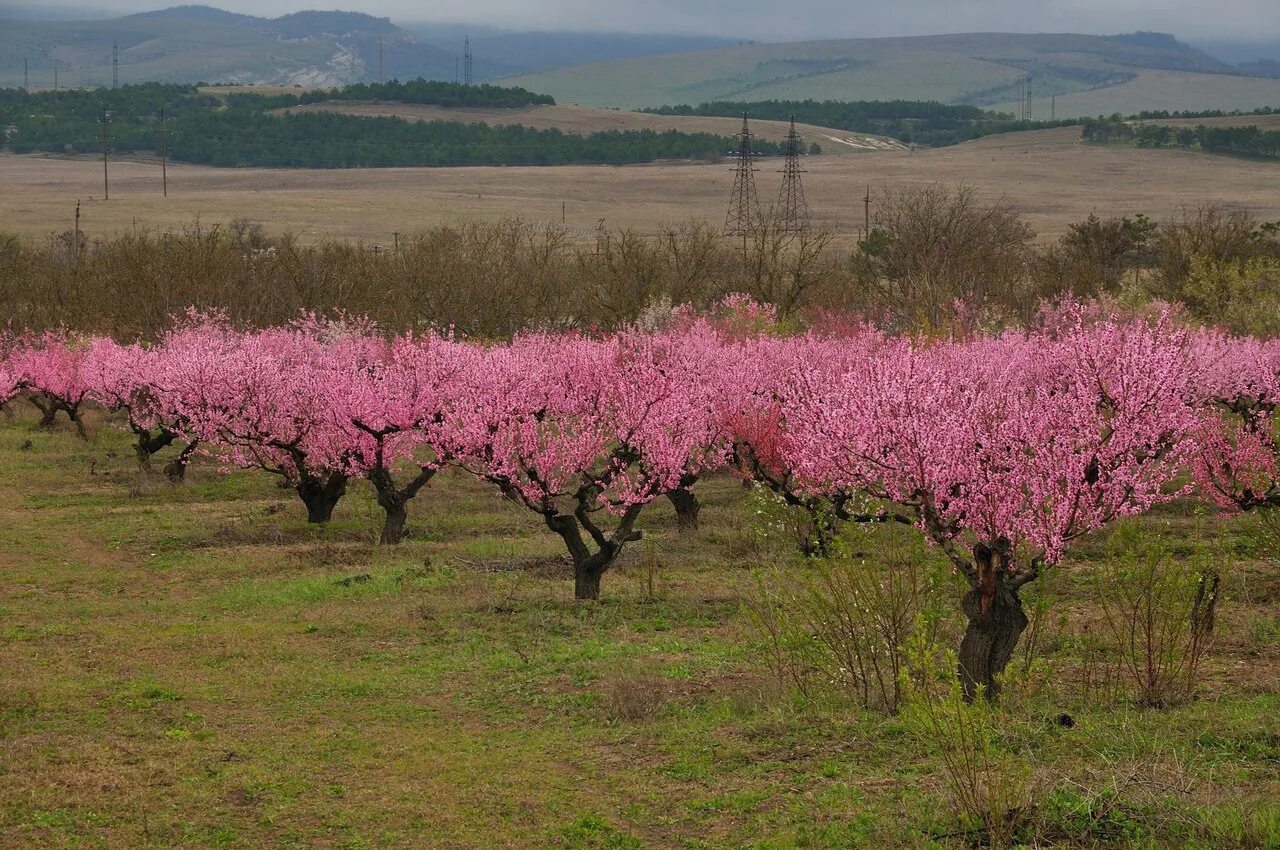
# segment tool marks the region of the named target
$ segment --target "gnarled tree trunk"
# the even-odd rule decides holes
[[[686,485],[671,491],[666,494],[668,499],[675,509],[677,520],[677,527],[681,530],[693,530],[698,528],[701,505],[696,495]]]
[[[379,465],[368,473],[368,477],[375,490],[377,501],[386,514],[380,537],[380,544],[393,545],[400,543],[407,536],[407,504],[434,475],[437,469],[422,467],[419,474],[402,488],[397,486],[390,470]]]
[[[159,428],[154,431],[134,425],[130,425],[136,436],[135,451],[140,469],[145,472],[151,472],[151,456],[172,444],[177,437],[176,433],[164,428]]]
[[[627,541],[638,539],[640,533],[633,530],[642,506],[634,505],[627,507],[612,535],[606,536],[596,527],[587,514],[582,502],[579,509],[573,516],[549,511],[542,514],[548,527],[563,539],[570,553],[574,566],[575,600],[594,600],[599,599],[602,575],[615,561]],[[584,528],[598,547],[594,552],[583,535]]]
[[[54,428],[56,423],[56,414],[60,408],[53,400],[39,394],[34,394],[28,397],[29,402],[41,412],[41,418],[38,424],[39,428],[47,430]]]
[[[973,700],[980,690],[988,699],[996,697],[999,689],[998,678],[1012,658],[1014,650],[1029,621],[1023,609],[1017,589],[1035,576],[1034,572],[1011,573],[1007,568],[1007,553],[994,550],[982,544],[974,546],[973,573],[970,577],[971,590],[964,597],[962,607],[968,622],[959,650],[958,671],[966,699]]]
[[[200,443],[194,440],[186,445],[177,456],[171,459],[164,467],[163,472],[170,481],[175,483],[183,480],[191,458]]]
[[[307,518],[309,523],[325,523],[331,519],[334,508],[346,491],[348,476],[337,472],[328,472],[318,476],[310,473],[302,473],[294,487],[307,509]]]

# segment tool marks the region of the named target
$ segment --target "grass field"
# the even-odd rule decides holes
[[[675,131],[691,133],[709,133],[730,136],[738,134],[742,123],[740,119],[692,116],[663,116],[622,110],[563,105],[539,106],[514,109],[444,107],[412,104],[323,102],[294,108],[287,111],[330,111],[356,115],[401,117],[410,120],[431,121],[435,120],[496,125],[518,124],[537,129],[559,129],[567,133],[584,134],[605,131],[652,130],[656,132]],[[818,143],[825,153],[840,155],[862,153],[871,150],[905,150],[906,146],[895,139],[800,123],[795,126],[805,144]],[[753,120],[749,127],[758,138],[776,142],[786,140],[790,124],[781,121]]]
[[[602,602],[576,604],[558,543],[530,514],[451,474],[413,504],[412,540],[395,549],[375,546],[378,510],[358,486],[325,530],[306,526],[291,494],[264,476],[200,466],[177,488],[136,473],[127,439],[97,420],[86,444],[67,431],[40,432],[22,409],[0,427],[0,846],[19,848],[419,848],[426,847],[689,848],[964,847],[969,842],[950,805],[936,748],[904,720],[858,709],[835,693],[804,701],[767,671],[744,609],[760,567],[790,563],[783,543],[761,538],[740,486],[726,478],[699,488],[706,506],[701,531],[680,533],[665,502],[641,518],[645,536],[606,577]],[[1065,620],[1044,633],[1053,682],[1020,701],[1011,735],[1038,789],[1024,839],[1040,846],[1280,847],[1280,565],[1257,542],[1249,520],[1218,521],[1177,505],[1143,521],[1140,530],[1189,560],[1213,548],[1226,572],[1217,636],[1199,700],[1163,711],[1135,709],[1125,696],[1083,686],[1074,678],[1085,648],[1100,646],[1092,583],[1107,541],[1085,540],[1045,598]],[[865,557],[878,558],[883,541],[868,536]],[[1070,730],[1052,721],[1065,711],[1075,719]],[[958,590],[943,569],[944,593]]]
[[[660,164],[624,167],[545,167],[325,170],[234,169],[170,165],[170,198],[161,200],[158,162],[116,162],[111,165],[111,200],[103,203],[100,160],[0,156],[0,227],[38,238],[73,227],[76,199],[82,199],[82,227],[93,238],[135,226],[165,229],[200,220],[210,225],[241,217],[260,221],[272,232],[293,231],[309,242],[326,237],[355,238],[390,246],[393,234],[465,218],[494,219],[513,215],[550,224],[564,220],[582,240],[593,240],[597,222],[659,234],[664,224],[696,217],[721,223],[733,179],[732,165]],[[974,185],[986,200],[1003,199],[1020,211],[1045,238],[1053,238],[1092,212],[1104,215],[1143,212],[1159,220],[1174,215],[1181,206],[1212,202],[1248,209],[1265,219],[1280,219],[1280,194],[1273,190],[1280,166],[1186,152],[1080,146],[1076,127],[999,136],[935,150],[867,152],[856,156],[807,157],[803,184],[815,221],[838,230],[845,244],[852,244],[863,217],[861,200],[866,188],[937,182]],[[762,203],[771,203],[779,186],[774,161],[762,160],[756,177]]]
[[[1191,73],[1160,70],[1143,70],[1131,81],[1112,86],[1057,95],[1055,115],[1058,119],[1118,114],[1129,115],[1148,110],[1199,111],[1218,109],[1228,111],[1280,106],[1280,80]],[[1033,92],[1032,116],[1039,121],[1051,118],[1051,101],[1047,94]],[[996,104],[993,109],[1017,113],[1017,100]]]

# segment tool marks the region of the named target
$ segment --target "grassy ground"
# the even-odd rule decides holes
[[[39,432],[25,412],[0,426],[0,847],[560,847],[958,847],[970,842],[950,805],[936,747],[901,719],[862,711],[835,695],[804,701],[767,672],[743,610],[757,566],[782,558],[782,549],[755,536],[740,487],[726,479],[706,487],[703,529],[680,536],[668,505],[655,505],[643,520],[646,537],[606,579],[604,600],[576,605],[558,544],[528,513],[455,476],[437,482],[413,507],[414,539],[398,548],[376,547],[377,508],[362,487],[345,500],[328,529],[307,528],[295,499],[264,475],[200,467],[178,488],[136,474],[126,437],[98,422],[86,444],[67,431]],[[1206,681],[1197,701],[1162,711],[1136,709],[1128,699],[1070,683],[1043,689],[1019,711],[1039,801],[1022,837],[1041,846],[1280,847],[1280,566],[1261,558],[1246,521],[1221,524],[1179,509],[1143,521],[1146,533],[1168,537],[1185,556],[1212,544],[1235,554]],[[1047,639],[1051,659],[1068,667],[1098,620],[1089,589],[1105,540],[1082,543],[1053,611],[1068,613],[1066,630]],[[1051,722],[1063,711],[1076,720],[1071,730]]]

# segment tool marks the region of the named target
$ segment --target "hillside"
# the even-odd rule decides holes
[[[120,83],[220,81],[277,85],[330,86],[378,79],[378,39],[384,41],[384,75],[406,79],[421,76],[453,79],[454,55],[435,46],[418,43],[414,36],[385,19],[354,12],[299,12],[272,19],[236,14],[205,6],[183,6],[107,20],[79,21],[0,21],[0,86],[21,86],[24,59],[28,61],[32,89],[52,88],[55,64],[61,88],[111,85],[112,77],[112,44],[118,44]]]
[[[290,108],[291,112],[327,111],[364,116],[391,116],[420,121],[449,121],[474,122],[497,126],[520,125],[535,129],[554,129],[577,135],[609,131],[651,130],[655,132],[709,133],[724,137],[731,136],[739,130],[742,121],[734,118],[656,115],[619,110],[568,105],[536,106],[515,109],[446,107],[403,103],[356,103],[335,101]],[[797,124],[797,131],[806,146],[816,142],[825,154],[853,154],[876,150],[903,150],[907,147],[894,139],[806,124]],[[786,122],[752,120],[751,129],[757,138],[771,142],[782,142],[790,129]]]
[[[512,77],[508,82],[554,95],[559,102],[634,107],[698,103],[711,100],[818,99],[857,100],[907,99],[1006,107],[1017,100],[1020,86],[1030,77],[1036,97],[1047,104],[1050,96],[1059,95],[1059,118],[1110,110],[1108,96],[1118,91],[1117,103],[1142,104],[1138,108],[1185,108],[1221,97],[1235,108],[1280,103],[1280,81],[1240,76],[1234,67],[1165,35],[1144,33],[1119,36],[984,34],[840,40],[777,44],[751,44],[663,56],[617,60]],[[1064,96],[1086,94],[1077,105]]]
[[[112,43],[120,45],[120,82],[229,82],[284,86],[331,86],[378,80],[380,38],[384,78],[453,80],[460,74],[464,37],[471,36],[474,80],[487,81],[506,75],[607,59],[702,49],[729,43],[715,38],[602,33],[516,32],[458,25],[394,24],[387,18],[342,11],[300,11],[273,19],[234,13],[203,5],[188,5],[104,20],[3,20],[4,10],[0,7],[0,87],[22,85],[23,59],[28,61],[33,89],[52,88],[55,62],[62,87],[110,85]]]

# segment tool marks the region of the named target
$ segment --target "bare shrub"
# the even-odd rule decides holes
[[[919,545],[899,542],[884,533],[865,535],[874,555],[843,553],[827,559],[815,559],[800,567],[779,567],[759,578],[754,596],[748,600],[748,608],[767,663],[778,678],[792,682],[801,693],[812,698],[822,689],[833,689],[850,696],[866,708],[893,713],[901,703],[904,667],[902,649],[909,637],[922,628],[930,640],[937,638],[945,607],[936,570]]]
[[[854,259],[854,271],[864,292],[876,308],[903,327],[937,329],[949,324],[957,301],[980,310],[1017,310],[1029,317],[1036,295],[1030,288],[1029,264],[1034,255],[1032,230],[1013,209],[1002,203],[984,204],[972,187],[933,185],[883,189],[876,200],[873,227]]]
[[[1201,664],[1211,643],[1220,588],[1220,572],[1203,557],[1191,561],[1175,559],[1166,546],[1143,539],[1135,524],[1120,527],[1112,539],[1116,555],[1104,563],[1098,572],[1099,602],[1114,647],[1135,689],[1138,703],[1150,707],[1163,707],[1190,699],[1200,681]]]
[[[1181,300],[1180,289],[1190,272],[1193,258],[1200,257],[1212,262],[1226,262],[1241,261],[1262,255],[1266,249],[1264,234],[1257,219],[1249,211],[1232,209],[1216,204],[1205,204],[1182,209],[1174,220],[1161,227],[1155,245],[1159,273],[1152,282],[1153,294],[1166,300]]]
[[[955,653],[930,640],[925,629],[916,629],[902,652],[909,675],[903,677],[906,688],[903,716],[912,732],[942,764],[942,777],[967,834],[995,849],[1013,846],[1015,834],[1028,820],[1036,793],[1027,734],[1025,705],[1013,697],[1018,689],[1005,687],[1002,700],[967,700],[957,675]]]

